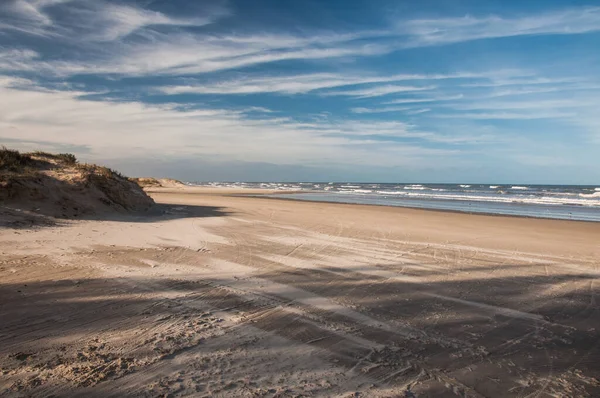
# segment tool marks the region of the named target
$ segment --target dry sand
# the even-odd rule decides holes
[[[56,226],[0,230],[0,396],[33,397],[113,396],[302,397],[571,397],[600,396],[600,312],[596,295],[600,273],[600,223],[591,223],[484,216],[382,207],[302,202],[231,196],[238,191],[180,188],[150,190],[154,199],[163,206],[164,214],[105,220],[62,221]]]

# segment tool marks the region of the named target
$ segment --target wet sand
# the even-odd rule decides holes
[[[600,268],[600,223],[485,216],[385,207],[304,202],[236,196],[241,191],[204,188],[151,189],[151,194],[162,207],[160,214],[105,220],[64,221],[55,226],[0,230],[0,397],[86,396],[330,397],[566,397],[600,396],[600,309],[597,297]]]

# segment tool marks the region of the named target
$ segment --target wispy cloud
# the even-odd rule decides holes
[[[577,116],[577,114],[573,112],[546,112],[542,111],[530,112],[500,112],[480,112],[482,113],[465,112],[458,114],[438,114],[434,116],[440,118],[461,119],[484,120],[524,120],[547,119],[551,119],[572,118]]]
[[[185,33],[162,34],[154,32],[147,37],[112,48],[100,58],[94,53],[86,54],[90,57],[86,61],[64,59],[60,61],[44,60],[39,53],[37,59],[30,59],[27,64],[16,64],[0,65],[0,69],[17,71],[26,70],[35,70],[41,73],[60,76],[68,76],[78,74],[111,74],[127,76],[171,75],[192,75],[250,66],[287,60],[312,60],[385,54],[389,50],[384,45],[364,43],[336,44],[320,44],[328,41],[325,37],[297,37],[295,42],[291,37],[283,41],[281,36],[257,36],[241,38],[236,36],[201,36]],[[335,42],[334,35],[330,39]]]
[[[279,76],[275,75],[260,76],[248,75],[233,79],[218,81],[191,81],[187,78],[187,84],[156,87],[158,91],[168,95],[181,94],[220,94],[224,95],[239,94],[273,93],[292,94],[303,94],[315,91],[350,86],[357,86],[369,84],[401,82],[410,82],[414,84],[427,84],[420,86],[381,85],[369,88],[356,88],[352,90],[319,93],[326,96],[334,96],[371,97],[394,93],[429,90],[435,88],[431,83],[437,81],[449,80],[474,79],[486,82],[493,76],[512,74],[519,77],[530,72],[498,70],[500,71],[470,72],[447,74],[401,74],[385,75],[359,74],[355,72],[343,73],[315,73]],[[417,99],[406,102],[424,102],[442,100],[442,98],[434,99]],[[463,96],[452,96],[447,99],[457,99]],[[397,103],[393,101],[389,103]]]
[[[532,35],[569,35],[600,31],[600,7],[587,7],[585,8],[574,8],[528,16],[516,17],[509,17],[493,16],[483,17],[467,16],[456,18],[423,19],[398,22],[398,31],[405,34],[409,37],[408,46],[416,46],[439,45],[475,40]]]
[[[490,88],[509,86],[520,86],[525,85],[529,86],[548,85],[559,85],[584,82],[587,79],[580,77],[560,77],[550,78],[531,75],[525,77],[515,76],[511,77],[503,76],[496,76],[487,81],[463,83],[459,86],[466,87],[483,87]]]
[[[323,93],[321,94],[325,96],[348,96],[356,98],[368,98],[382,96],[390,94],[431,90],[437,87],[435,86],[409,86],[387,85],[378,86],[354,90],[340,91],[335,91]]]
[[[244,94],[269,93],[300,94],[322,89],[353,85],[392,81],[396,78],[401,79],[409,77],[379,76],[371,77],[337,73],[315,73],[287,76],[272,76],[256,77],[246,76],[242,78],[212,83],[198,83],[192,84],[161,87],[157,89],[166,94],[182,94],[186,93],[209,94]]]
[[[456,94],[458,95],[443,96],[424,98],[402,98],[389,101],[383,102],[383,104],[390,105],[401,104],[424,103],[433,102],[448,101],[459,100],[465,97],[463,94]]]
[[[360,107],[350,108],[351,112],[358,114],[371,114],[393,112],[400,112],[405,114],[412,115],[428,112],[432,109],[426,108],[417,109],[410,107],[405,107],[389,106],[387,107],[378,107],[372,108]]]
[[[97,69],[106,73],[113,73],[129,75],[151,74],[190,75],[218,71],[287,60],[311,60],[384,54],[388,51],[387,46],[376,44],[353,43],[347,44],[311,44],[322,42],[322,37],[307,38],[298,37],[296,42],[292,40],[281,40],[281,37],[268,35],[248,37],[242,42],[236,36],[208,37],[199,37],[187,34],[174,34],[144,43],[136,43],[130,46],[129,50],[117,55],[109,61],[99,65]]]
[[[570,34],[600,31],[600,7],[572,8],[561,11],[520,17],[474,17],[403,20],[394,27],[373,31],[338,32],[332,31],[309,31],[305,34],[293,34],[280,32],[208,34],[185,28],[202,26],[213,23],[232,12],[225,7],[217,4],[188,15],[170,15],[129,3],[125,4],[101,0],[93,1],[65,0],[13,0],[0,6],[0,11],[6,22],[0,23],[0,30],[12,29],[39,35],[51,35],[69,45],[78,45],[77,57],[66,57],[60,62],[48,60],[41,53],[37,65],[38,70],[61,75],[80,74],[111,74],[135,76],[152,75],[191,75],[289,60],[318,60],[378,56],[409,47],[447,44],[471,40],[539,34]],[[120,44],[102,47],[99,43],[92,49],[80,53],[84,42],[116,42]],[[167,34],[153,28],[158,26],[181,28]],[[48,12],[60,10],[60,18],[53,18],[54,13]],[[125,40],[134,34],[136,40]]]
[[[73,0],[13,0],[0,6],[0,12],[10,17],[12,22],[0,24],[0,30],[14,30],[35,35],[62,37],[70,41],[76,38],[100,41],[113,41],[124,37],[147,26],[202,26],[214,22],[217,18],[227,15],[227,10],[221,7],[213,7],[210,13],[204,16],[184,17],[176,17],[130,4],[122,4],[110,2],[103,0],[87,1]],[[60,18],[54,19],[49,12],[55,8],[60,8]]]
[[[475,110],[536,110],[541,109],[546,110],[550,109],[557,110],[569,108],[579,108],[596,107],[598,99],[596,95],[592,96],[571,98],[544,99],[536,98],[532,100],[530,99],[494,101],[479,101],[467,102],[458,104],[447,105],[453,109],[466,111]]]

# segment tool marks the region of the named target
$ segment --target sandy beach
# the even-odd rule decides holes
[[[55,225],[0,229],[0,397],[140,396],[277,397],[600,397],[600,309],[596,293],[600,288],[600,223],[476,215],[375,206],[316,203],[238,196],[266,191],[180,187],[148,189],[159,206],[152,214],[60,221]]]

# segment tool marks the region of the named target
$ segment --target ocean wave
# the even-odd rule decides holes
[[[582,194],[578,195],[581,197],[588,198],[600,198],[600,191],[595,192],[590,194]]]
[[[416,184],[412,184],[414,185],[410,185],[404,186],[404,188],[402,189],[409,190],[424,190],[429,188],[422,186],[424,185]]]
[[[487,196],[459,193],[454,194],[450,192],[438,194],[434,193],[408,192],[406,191],[376,191],[377,195],[400,196],[409,199],[413,198],[420,199],[448,200],[468,202],[472,201],[481,202],[510,203],[535,204],[542,205],[570,205],[592,207],[600,207],[600,192],[596,192],[592,194],[581,194],[579,198],[567,197],[555,197],[526,195],[528,196],[518,195]]]
[[[361,186],[357,185],[340,185],[341,188],[361,188]]]
[[[463,188],[468,188],[472,186],[470,185],[464,184],[460,184],[462,185],[458,185]]]
[[[373,191],[372,190],[352,189],[347,189],[343,190],[340,190],[334,193],[340,194],[344,194],[345,195],[349,194],[364,195],[373,193]]]
[[[598,192],[600,192],[600,187],[596,188],[594,190]]]
[[[382,194],[397,195],[410,195],[410,193],[409,192],[401,191],[377,191],[378,194]]]
[[[513,186],[509,189],[516,190],[527,190],[530,188],[523,186]]]
[[[489,188],[492,189],[496,189],[500,187],[501,186],[495,185],[490,185]]]

